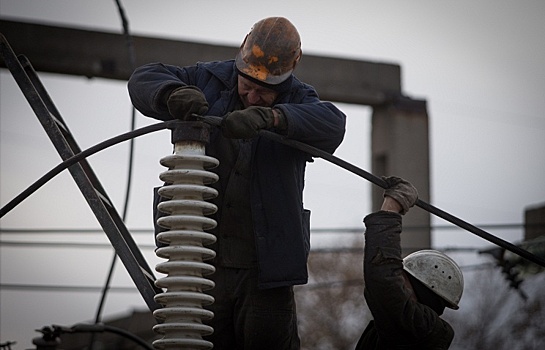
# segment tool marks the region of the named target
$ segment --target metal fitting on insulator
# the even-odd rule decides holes
[[[157,219],[157,224],[167,230],[157,234],[157,240],[167,245],[156,249],[156,256],[169,260],[156,266],[156,271],[167,275],[156,280],[156,286],[167,290],[155,296],[155,300],[164,307],[154,311],[154,315],[159,322],[153,329],[164,337],[155,341],[152,345],[157,349],[210,349],[214,345],[201,337],[212,333],[213,329],[201,321],[213,317],[213,313],[203,307],[214,302],[213,298],[203,292],[214,287],[214,283],[205,277],[215,271],[214,267],[204,261],[215,258],[215,252],[205,246],[216,242],[215,236],[204,231],[212,229],[216,226],[216,221],[206,216],[216,213],[218,207],[206,201],[219,195],[216,190],[208,186],[218,180],[218,175],[207,170],[218,165],[218,160],[205,155],[205,146],[208,142],[209,134],[209,126],[201,122],[183,122],[171,132],[174,145],[174,153],[161,159],[161,164],[169,169],[160,175],[160,179],[166,183],[159,190],[159,194],[168,200],[160,202],[157,209],[167,215]]]

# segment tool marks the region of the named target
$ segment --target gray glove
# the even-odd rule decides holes
[[[237,139],[248,139],[256,136],[261,129],[271,128],[274,124],[274,114],[271,107],[266,107],[252,106],[245,109],[232,112],[227,115],[222,124],[222,132],[225,137]]]
[[[184,86],[175,89],[170,94],[167,100],[167,105],[170,115],[177,119],[184,120],[195,120],[192,116],[194,113],[202,115],[208,111],[208,104],[203,93],[195,86]]]
[[[384,197],[388,196],[394,199],[401,205],[402,209],[401,215],[406,214],[409,210],[410,207],[414,206],[414,205],[418,198],[418,193],[416,188],[412,184],[405,180],[401,178],[393,176],[389,177],[382,176],[382,179],[388,184],[388,188],[384,192]]]

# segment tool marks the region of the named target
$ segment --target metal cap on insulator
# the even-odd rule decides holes
[[[171,140],[172,144],[183,141],[195,141],[204,143],[208,144],[210,137],[210,125],[206,123],[199,121],[181,121],[172,129]]]

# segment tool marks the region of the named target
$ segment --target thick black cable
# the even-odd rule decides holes
[[[83,228],[46,229],[26,228],[0,228],[0,233],[13,234],[13,233],[20,234],[64,234],[77,232],[80,233],[103,234],[103,229]],[[360,234],[364,231],[362,227],[333,227],[329,228],[311,228],[311,234],[339,234]],[[485,224],[479,225],[482,229],[489,228],[489,229],[500,230],[530,228],[545,228],[545,224],[535,223],[537,224],[513,223],[505,223],[503,224]],[[421,230],[425,229],[438,230],[457,230],[461,228],[454,225],[404,225],[403,230]],[[131,234],[146,234],[153,233],[153,228],[130,228]]]
[[[178,121],[169,121],[155,124],[126,133],[105,141],[90,148],[66,160],[53,169],[20,194],[0,210],[0,218],[55,176],[63,170],[85,158],[106,148],[131,138],[136,137],[155,131],[174,128]],[[545,260],[525,250],[499,238],[423,201],[418,199],[415,205],[435,215],[485,239],[530,261],[539,265],[545,268]],[[386,182],[380,178],[337,157],[319,149],[297,141],[288,139],[280,135],[265,130],[261,130],[260,135],[303,151],[315,157],[319,157],[347,170],[383,188],[387,187]],[[218,117],[203,116],[200,119],[213,125],[218,125]]]
[[[132,37],[129,30],[128,20],[125,14],[125,12],[121,4],[120,0],[115,0],[120,16],[121,20],[128,53],[129,65],[133,71],[136,67],[136,57]],[[131,185],[132,183],[132,178],[134,155],[134,138],[130,139],[129,156],[129,161],[128,170],[126,192],[122,218],[124,222],[127,216]],[[136,110],[133,105],[131,108],[131,126],[130,130],[133,131],[136,125]]]
[[[321,158],[361,177],[384,189],[388,187],[386,181],[329,153],[304,143],[295,140],[289,139],[279,134],[266,130],[260,130],[259,135],[294,148],[307,153],[312,156]],[[458,218],[430,204],[418,199],[415,204],[417,206],[476,235],[545,268],[545,259],[537,256],[511,243],[501,239]],[[212,116],[196,116],[201,120],[215,126],[220,126],[223,118]]]
[[[526,259],[545,268],[545,260],[513,244],[491,234],[434,206],[417,198],[415,205],[476,235],[518,255]],[[278,134],[266,130],[262,130],[258,133],[265,137],[300,150],[305,152],[313,156],[321,158],[341,167],[359,176],[364,178],[385,190],[388,186],[386,181],[370,173],[347,162],[324,151],[298,141],[288,139]]]
[[[107,148],[122,142],[153,132],[175,127],[178,122],[174,120],[172,121],[167,121],[154,124],[127,132],[104,141],[81,152],[67,159],[52,169],[35,182],[0,209],[0,218],[4,216],[46,183],[67,168],[92,155]]]
[[[491,234],[436,207],[417,198],[415,205],[476,235],[516,254],[545,268],[545,260],[513,244]],[[382,179],[337,157],[319,149],[297,141],[288,139],[278,134],[265,130],[261,130],[259,134],[268,138],[295,148],[305,152],[315,157],[319,157],[343,168],[355,174],[364,178],[378,186],[384,189],[388,187],[387,183]]]

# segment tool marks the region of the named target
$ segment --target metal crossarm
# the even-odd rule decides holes
[[[155,286],[155,277],[139,249],[87,160],[84,159],[68,168],[70,172],[104,231],[146,303],[152,312],[161,306],[155,302],[154,296],[163,290]],[[4,36],[0,33],[0,53],[6,65],[63,160],[70,158],[81,151],[77,143],[29,61],[25,56],[15,54]]]

